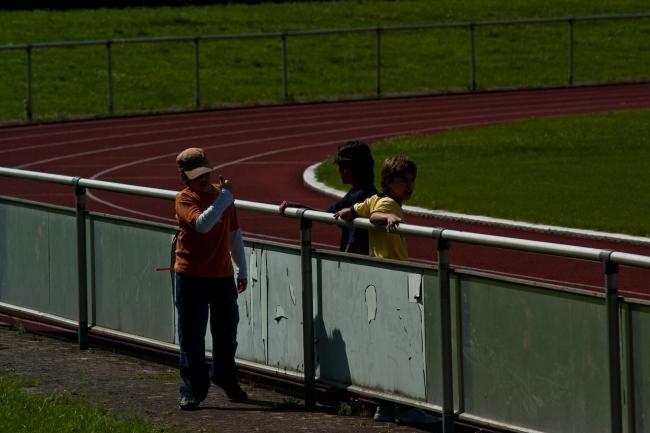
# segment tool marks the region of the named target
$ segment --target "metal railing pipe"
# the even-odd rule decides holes
[[[610,256],[610,260],[614,263],[621,265],[627,265],[631,266],[640,267],[650,268],[650,257],[641,255],[621,252],[612,252]]]
[[[511,20],[499,20],[467,22],[417,24],[382,26],[382,31],[402,31],[428,29],[465,28],[471,25],[480,26],[497,26],[543,24],[566,22],[569,18],[578,21],[633,20],[650,18],[650,13],[634,14],[566,17],[557,17]],[[206,40],[253,39],[281,37],[283,34],[289,36],[304,36],[325,35],[345,33],[352,33],[375,32],[378,27],[360,27],[358,28],[322,29],[282,32],[248,33],[190,36],[168,36],[114,39],[110,40],[115,44],[131,44],[192,41],[197,37]],[[0,45],[0,50],[22,50],[28,47],[37,48],[52,48],[97,45],[104,45],[107,40],[85,40],[83,41],[58,41],[27,44],[18,44]]]
[[[279,215],[280,214],[278,205],[263,203],[256,202],[238,199],[236,199],[235,202],[237,209],[240,210],[254,211],[260,213],[275,215]],[[287,211],[283,214],[289,216],[297,217],[296,211],[297,213],[298,209],[294,208],[287,208]]]
[[[74,181],[74,177],[70,176],[60,175],[26,170],[16,169],[5,167],[0,167],[0,175],[5,176],[31,180],[41,181],[58,184],[73,185]]]
[[[452,230],[445,230],[443,234],[444,238],[451,241],[457,241],[472,244],[497,247],[553,255],[559,255],[569,257],[596,261],[600,261],[603,250],[599,249],[569,245],[513,238],[498,236]]]
[[[176,198],[177,191],[167,190],[148,187],[143,187],[125,184],[87,179],[81,179],[78,184],[84,187],[108,191],[123,193],[142,196],[172,200]]]
[[[530,240],[508,237],[445,229],[442,235],[445,240],[449,241],[488,246],[538,253],[563,256],[594,261],[602,261],[602,253],[606,250],[579,246]],[[82,187],[169,200],[175,200],[177,191],[169,190],[82,178],[77,182]],[[0,176],[4,176],[60,184],[73,185],[74,177],[5,167],[0,167]],[[359,228],[384,230],[371,223],[368,219],[358,218],[350,223],[335,219],[331,213],[312,210],[304,210],[302,214],[307,220],[323,222],[328,224],[345,225],[351,224]],[[618,264],[650,268],[650,257],[622,252],[611,252],[610,258],[612,262]],[[437,239],[440,228],[407,224],[400,224],[395,233]],[[275,215],[279,215],[279,206],[274,204],[256,202],[237,199],[235,203],[238,209],[246,210]],[[289,207],[284,211],[285,216],[297,218],[303,209]]]

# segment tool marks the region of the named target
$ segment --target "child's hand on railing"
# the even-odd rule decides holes
[[[394,232],[399,225],[402,221],[402,219],[392,214],[387,214],[386,217],[386,228],[388,232]]]
[[[340,219],[345,221],[350,222],[354,220],[355,216],[353,211],[352,208],[345,208],[338,211],[333,215],[335,219]]]

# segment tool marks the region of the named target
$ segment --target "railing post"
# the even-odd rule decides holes
[[[111,116],[114,111],[113,86],[112,60],[112,41],[109,39],[106,43],[106,50],[107,72],[106,74],[107,78],[107,92],[108,108],[108,112]]]
[[[440,295],[440,316],[441,344],[442,391],[442,433],[454,433],[454,428],[453,376],[452,353],[452,331],[451,308],[449,251],[449,242],[443,238],[444,229],[438,229],[437,234],[438,276]]]
[[[604,265],[606,297],[606,306],[608,350],[609,356],[608,362],[609,378],[610,412],[611,423],[610,430],[613,433],[621,432],[623,427],[622,418],[621,381],[620,344],[620,319],[618,289],[618,265],[611,261],[611,252],[603,252],[602,259]]]
[[[574,28],[575,18],[571,16],[568,20],[568,85],[573,87],[574,81]]]
[[[297,213],[300,222],[301,238],[301,263],[302,285],[302,300],[304,367],[305,405],[307,409],[313,409],[316,403],[315,388],[315,356],[314,337],[313,314],[313,292],[312,269],[312,255],[311,230],[312,222],[304,217],[305,209],[300,209]]]
[[[75,188],[76,220],[77,263],[78,287],[78,341],[80,350],[84,350],[88,349],[88,316],[87,283],[86,240],[86,208],[85,204],[86,200],[86,189],[79,184],[80,177],[74,177],[73,182]]]
[[[26,88],[25,113],[27,121],[31,122],[33,118],[32,85],[32,49],[31,45],[28,45],[25,50],[25,70]]]
[[[286,33],[281,33],[281,55],[283,78],[283,96],[285,101],[287,101],[289,96],[288,87],[288,77],[287,54],[287,37]]]
[[[475,31],[475,27],[476,27],[474,23],[470,23],[468,28],[469,30],[470,54],[470,91],[475,92],[477,88],[476,77],[476,52]]]
[[[200,76],[200,46],[199,48],[200,37],[198,36],[194,38],[194,67],[195,77],[194,82],[195,82],[194,102],[196,109],[200,108],[201,102]]]
[[[375,78],[376,96],[380,98],[382,93],[381,78],[381,74],[382,58],[381,39],[382,31],[383,31],[381,27],[377,27],[375,31],[375,53],[376,73]]]

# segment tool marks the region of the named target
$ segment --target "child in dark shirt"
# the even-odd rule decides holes
[[[341,181],[345,184],[351,185],[350,190],[338,201],[330,206],[325,212],[335,213],[342,209],[350,207],[362,201],[378,192],[374,186],[374,161],[369,146],[361,141],[349,141],[337,148],[337,154],[334,161],[337,165]],[[350,226],[346,226],[342,228],[339,247],[340,251],[369,255],[368,242],[368,231]],[[281,215],[287,207],[307,208],[305,205],[284,200],[279,208]]]

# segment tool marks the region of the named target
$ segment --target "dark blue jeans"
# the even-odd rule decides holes
[[[193,396],[202,401],[206,396],[210,385],[210,380],[219,385],[237,383],[237,372],[235,361],[237,327],[239,320],[236,286],[233,277],[225,278],[194,278],[181,274],[176,274],[176,295],[175,300],[178,316],[178,332],[180,348],[180,374],[183,382],[180,388],[180,396]],[[210,369],[206,366],[205,351],[205,339],[208,316],[210,320],[210,328],[212,336],[212,347],[213,361]]]

